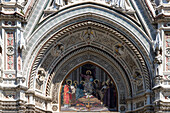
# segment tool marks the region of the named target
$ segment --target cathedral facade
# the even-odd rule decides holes
[[[170,112],[170,0],[0,0],[0,75],[0,113],[49,113],[72,112],[101,112],[140,113],[147,113]]]

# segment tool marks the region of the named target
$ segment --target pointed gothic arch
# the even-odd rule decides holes
[[[60,69],[63,65],[70,61],[75,57],[80,55],[84,52],[91,52],[91,55],[95,53],[104,57],[104,59],[109,59],[108,63],[112,62],[116,67],[120,68],[120,73],[124,73],[126,74],[121,74],[121,78],[117,77],[118,81],[123,80],[126,85],[122,86],[120,84],[118,91],[121,87],[127,92],[121,93],[118,97],[122,96],[120,100],[119,98],[120,104],[118,110],[120,111],[126,108],[124,106],[130,106],[125,109],[130,109],[133,105],[131,107],[131,98],[135,97],[135,101],[138,102],[139,94],[145,95],[146,90],[150,90],[152,85],[150,77],[152,77],[152,73],[149,71],[152,67],[150,64],[151,60],[149,51],[147,46],[150,46],[149,38],[139,30],[140,37],[134,35],[134,30],[133,33],[130,29],[125,30],[124,26],[119,25],[114,23],[110,24],[110,20],[102,17],[96,14],[86,13],[88,14],[71,19],[71,22],[68,21],[63,24],[56,23],[48,28],[48,30],[42,31],[43,29],[47,28],[48,25],[54,22],[53,17],[48,19],[44,23],[49,22],[49,24],[45,24],[38,28],[39,30],[35,31],[32,36],[28,39],[28,43],[33,43],[33,46],[28,45],[27,49],[32,53],[32,57],[30,53],[26,59],[24,69],[26,74],[28,78],[27,84],[30,90],[34,89],[37,94],[43,94],[43,98],[47,99],[50,105],[54,106],[54,108],[59,107],[58,103],[52,104],[52,97],[59,94],[53,94],[53,91],[58,90],[57,88],[53,87],[56,76],[60,71],[62,76],[56,77],[59,78],[61,83],[62,79],[72,68],[71,68],[64,74],[66,67]],[[143,96],[142,104],[146,102],[146,98],[150,98],[149,96],[147,97]],[[44,82],[45,83],[41,84],[41,77],[43,78]],[[106,23],[99,21],[99,20],[103,19]],[[146,41],[147,39],[147,43],[141,43],[141,41]],[[90,35],[91,40],[88,40],[88,35]],[[132,28],[136,27],[133,22]],[[91,18],[95,18],[95,21],[90,19]],[[42,69],[44,71],[41,76],[41,74]],[[128,22],[129,20],[124,19]],[[90,29],[92,30],[89,34]],[[40,81],[38,83],[35,81]],[[118,30],[117,28],[121,28]]]
[[[64,83],[65,81],[66,83],[66,80],[70,75],[74,71],[83,66],[87,64],[90,64],[99,68],[102,70],[104,70],[102,71],[106,74],[108,74],[104,76],[108,76],[107,80],[110,79],[114,86],[116,91],[116,98],[115,96],[116,100],[115,103],[116,101],[116,108],[114,108],[114,111],[118,111],[118,103],[119,103],[118,99],[119,101],[118,96],[118,92],[117,87],[115,83],[115,79],[112,77],[114,76],[112,76],[108,73],[106,69],[105,69],[99,65],[89,60],[89,61],[82,62],[81,64],[77,65],[75,65],[77,66],[73,69],[64,77],[63,78],[62,82],[60,83],[59,90],[59,94],[58,92],[59,96],[59,103],[58,101],[59,105],[59,111],[63,111],[61,109],[61,102],[63,98],[61,98],[62,94],[63,87],[62,87]],[[79,81],[78,81],[80,85],[81,80],[80,83]],[[79,108],[78,112],[80,110]],[[100,111],[99,108],[98,111]],[[72,110],[70,111],[75,111],[73,110]],[[108,109],[109,111],[109,106]],[[97,74],[96,76],[98,76]],[[96,98],[95,96],[94,98]],[[75,104],[74,106],[76,106]],[[113,94],[112,95],[113,97]],[[113,105],[113,102],[112,103]],[[100,108],[101,110],[101,107]]]

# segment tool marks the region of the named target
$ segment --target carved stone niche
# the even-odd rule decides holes
[[[45,70],[42,68],[41,67],[38,71],[38,72],[36,80],[36,88],[40,90],[41,88],[41,84],[42,86],[44,79],[45,81]]]
[[[57,43],[57,44],[52,47],[51,51],[51,55],[54,56],[58,57],[64,50],[64,45],[60,42]]]

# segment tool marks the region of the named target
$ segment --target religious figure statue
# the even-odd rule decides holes
[[[72,98],[72,93],[70,85],[71,85],[71,80],[67,80],[67,81],[64,87],[64,107],[70,107],[71,105],[70,106],[71,103],[70,102]]]
[[[159,30],[157,31],[156,40],[154,42],[154,47],[153,47],[155,52],[155,56],[156,54],[154,62],[158,64],[161,64],[162,62],[162,40],[160,35],[160,31]]]
[[[39,84],[41,86],[43,84],[45,77],[45,70],[42,68],[41,67],[38,71],[37,77],[36,80],[37,84]]]
[[[125,0],[111,0],[111,5],[117,7],[124,8]]]

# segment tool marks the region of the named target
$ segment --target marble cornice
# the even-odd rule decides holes
[[[24,22],[26,22],[26,20],[24,16],[25,15],[20,14],[22,13],[17,12],[13,12],[9,13],[3,12],[1,10],[0,15],[0,20],[9,19],[19,19]]]

